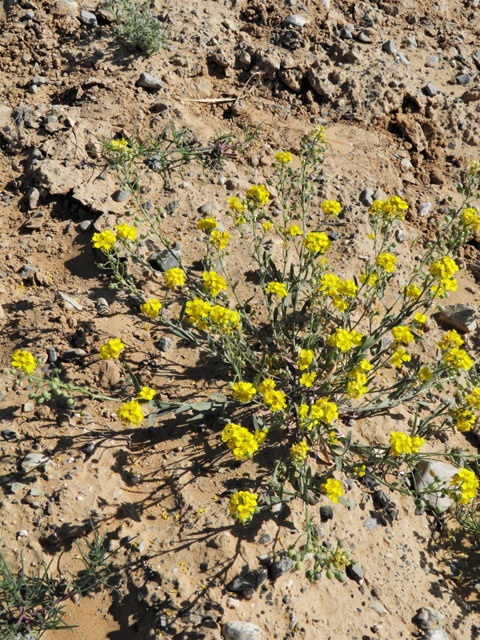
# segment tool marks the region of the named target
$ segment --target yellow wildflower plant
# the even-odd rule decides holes
[[[245,210],[245,205],[236,197],[232,197],[228,199],[229,208],[234,212],[236,213],[240,213]]]
[[[419,379],[423,382],[427,382],[432,379],[434,374],[433,373],[428,366],[425,366],[420,369],[419,374]]]
[[[259,207],[263,207],[269,202],[270,196],[268,191],[264,185],[254,185],[247,190],[246,195],[247,199],[253,204]]]
[[[420,324],[420,325],[425,323],[427,319],[427,315],[421,313],[417,313],[414,315],[414,319],[416,323]]]
[[[406,297],[414,299],[418,299],[420,296],[422,292],[420,288],[415,284],[413,284],[405,288],[405,293]]]
[[[411,360],[411,356],[406,350],[402,348],[398,348],[392,355],[390,359],[390,364],[397,368],[401,368],[404,362],[407,362]]]
[[[478,231],[480,228],[480,216],[476,209],[468,208],[463,211],[461,215],[461,221],[464,226],[469,228],[474,231]]]
[[[125,346],[120,339],[116,338],[109,340],[109,342],[101,347],[99,357],[104,360],[108,360],[111,358],[118,359],[120,355],[122,350],[124,350]]]
[[[206,320],[209,316],[212,306],[208,301],[205,301],[200,298],[195,299],[187,302],[185,311],[187,318],[187,323],[201,330],[207,330],[207,325]]]
[[[325,215],[331,217],[337,218],[342,209],[341,204],[337,201],[327,200],[321,204],[321,206]]]
[[[249,402],[256,393],[256,390],[251,383],[242,382],[238,382],[233,384],[233,397],[241,402]]]
[[[168,288],[171,289],[185,285],[185,273],[181,268],[175,267],[170,269],[165,272],[165,282]]]
[[[212,324],[212,331],[218,330],[218,332],[224,335],[229,335],[233,329],[240,329],[241,327],[240,315],[238,311],[229,309],[218,305],[211,307],[208,316]]]
[[[218,228],[220,226],[219,225],[216,219],[212,217],[209,217],[198,220],[197,225],[197,229],[207,231],[211,231]]]
[[[204,271],[203,273],[204,289],[210,293],[215,298],[222,290],[226,290],[227,287],[225,279],[214,271]]]
[[[476,409],[480,410],[480,388],[476,387],[474,387],[471,391],[471,393],[467,395],[465,399],[467,403],[471,406],[476,408]]]
[[[228,245],[232,236],[226,231],[221,232],[217,229],[213,229],[210,235],[210,239],[213,245],[215,245],[219,250],[223,251]]]
[[[328,274],[323,274],[321,278],[321,282],[318,290],[325,292],[325,294],[330,296],[334,295],[338,293],[338,289],[340,278],[336,275],[326,273]]]
[[[383,252],[378,257],[376,263],[380,267],[384,268],[387,273],[393,273],[397,259],[394,255],[389,253]]]
[[[377,283],[378,277],[377,275],[372,273],[369,277],[368,280],[368,285],[373,287]],[[367,274],[362,274],[359,279],[362,284],[366,282],[367,280]]]
[[[263,401],[264,405],[269,407],[272,412],[284,410],[287,406],[285,393],[279,390],[266,390],[263,395]]]
[[[136,240],[137,232],[136,228],[128,225],[129,224],[124,223],[116,227],[117,234],[117,238],[124,240],[129,240],[134,241]]]
[[[294,237],[300,235],[302,235],[302,231],[300,227],[296,224],[292,224],[289,228],[286,229],[285,234],[293,238]]]
[[[249,430],[234,423],[228,423],[225,427],[222,433],[222,441],[226,443],[228,447],[235,456],[238,461],[246,458],[251,458],[258,449],[259,447],[258,439]]]
[[[144,386],[141,391],[137,396],[136,400],[139,401],[143,400],[144,401],[148,401],[153,399],[156,393],[154,389],[147,387],[149,386]]]
[[[335,333],[328,338],[327,343],[339,349],[344,353],[361,344],[364,336],[361,333],[354,330],[349,331],[348,329],[337,328]]]
[[[294,445],[290,449],[290,456],[292,460],[295,465],[303,464],[307,457],[308,453],[310,449],[308,445],[304,440]]]
[[[444,334],[440,342],[437,343],[437,347],[442,350],[449,349],[453,347],[460,347],[464,342],[460,335],[458,334],[456,330],[450,330]]]
[[[449,494],[455,502],[462,504],[467,504],[476,498],[479,483],[478,479],[474,472],[466,468],[462,468],[452,478],[450,482],[451,489],[450,489]]]
[[[396,195],[384,201],[380,200],[375,200],[368,211],[374,216],[380,215],[387,220],[392,220],[396,219],[401,220],[405,220],[405,213],[408,208],[408,204]]]
[[[291,153],[287,151],[287,152],[278,151],[275,155],[276,160],[279,164],[284,165],[291,163],[293,159]]]
[[[261,382],[260,382],[257,389],[260,394],[264,395],[267,391],[271,391],[275,389],[276,388],[276,384],[273,379],[269,378],[268,378]]]
[[[262,226],[265,232],[269,232],[270,231],[272,227],[272,223],[270,221],[266,221],[262,223]]]
[[[276,282],[272,282],[267,285],[266,289],[268,292],[273,294],[277,296],[281,299],[285,298],[288,294],[287,289],[286,291],[286,286],[284,283]]]
[[[322,254],[330,248],[332,243],[328,237],[325,233],[311,232],[306,235],[303,244],[307,250],[311,253],[318,253]]]
[[[412,437],[400,432],[391,432],[390,437],[390,451],[393,456],[398,457],[404,455],[410,455],[418,452],[425,442],[423,438],[417,437]]]
[[[440,278],[442,281],[446,279],[452,278],[453,276],[459,269],[455,261],[445,255],[441,260],[437,260],[433,262],[430,266],[429,272],[433,276]]]
[[[460,409],[453,410],[453,416],[456,422],[456,426],[458,430],[462,432],[466,432],[470,431],[476,422],[476,417],[467,409]]]
[[[302,349],[300,353],[300,357],[297,361],[297,365],[299,369],[303,371],[309,367],[312,362],[314,358],[314,354],[313,350]]]
[[[151,319],[157,319],[161,311],[162,305],[158,299],[152,299],[148,300],[140,306],[140,310]]]
[[[12,357],[12,366],[23,371],[28,374],[32,374],[36,367],[36,361],[33,355],[29,352],[25,350],[17,350]]]
[[[231,496],[229,508],[230,515],[235,519],[242,523],[249,521],[257,510],[257,495],[247,491],[239,491],[241,492],[236,492]]]
[[[132,425],[137,426],[141,423],[144,418],[144,415],[140,405],[137,401],[129,401],[131,402],[124,403],[121,408],[116,412],[119,418],[125,426]]]
[[[110,142],[111,147],[116,151],[122,153],[127,151],[129,147],[129,144],[127,140],[123,138],[119,139],[112,139]]]
[[[414,341],[414,337],[408,327],[402,326],[392,328],[391,332],[394,338],[396,344],[408,344]]]
[[[308,388],[312,387],[313,384],[317,376],[316,372],[313,372],[309,373],[304,373],[300,378],[300,383],[306,387]]]
[[[94,233],[92,239],[92,243],[95,248],[100,249],[105,252],[107,252],[110,250],[117,240],[116,236],[111,230],[107,230],[100,233]]]
[[[340,481],[329,478],[325,483],[321,485],[321,490],[327,495],[329,499],[331,499],[333,503],[338,503],[339,498],[343,496],[343,489]]]
[[[473,362],[466,352],[458,347],[455,347],[445,352],[444,357],[444,361],[450,366],[456,369],[464,369],[469,370],[473,366]]]

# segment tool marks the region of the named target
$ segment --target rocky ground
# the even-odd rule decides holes
[[[364,2],[333,0],[271,2],[156,2],[154,8],[169,35],[168,48],[150,58],[129,50],[116,39],[111,16],[96,0],[21,1],[0,6],[0,324],[1,328],[0,413],[2,428],[0,479],[2,553],[15,567],[22,552],[31,568],[54,557],[57,573],[78,569],[76,542],[89,532],[91,520],[106,532],[121,575],[119,596],[104,592],[68,606],[68,620],[80,626],[73,632],[58,632],[44,637],[123,640],[165,637],[188,640],[324,639],[415,638],[462,640],[479,637],[478,556],[453,526],[448,542],[429,513],[416,514],[413,502],[392,494],[382,503],[373,488],[351,481],[346,495],[352,507],[314,508],[318,532],[328,546],[342,537],[355,553],[360,567],[345,584],[323,580],[312,587],[281,555],[303,528],[302,511],[295,507],[263,513],[247,526],[233,525],[227,511],[229,491],[255,487],[269,474],[275,450],[239,466],[219,441],[220,425],[195,430],[172,417],[149,428],[122,428],[109,403],[94,405],[85,418],[74,412],[61,422],[52,406],[35,406],[9,373],[11,352],[26,347],[46,362],[58,362],[76,384],[94,383],[111,395],[123,387],[122,374],[109,362],[99,362],[98,347],[117,336],[127,345],[128,361],[144,383],[156,388],[164,400],[201,399],[226,385],[225,371],[202,360],[198,352],[161,329],[150,330],[125,295],[111,290],[91,247],[92,233],[117,225],[130,204],[99,152],[99,138],[138,133],[143,140],[160,135],[167,127],[188,128],[201,144],[209,145],[220,132],[232,131],[240,143],[245,132],[259,128],[253,146],[218,163],[193,161],[165,176],[146,165],[140,168],[145,198],[165,209],[166,234],[179,241],[184,258],[193,268],[204,247],[195,223],[202,210],[223,218],[228,196],[243,194],[250,184],[265,182],[272,174],[272,160],[278,148],[298,153],[301,135],[317,123],[325,124],[330,148],[318,180],[320,197],[339,199],[345,214],[328,232],[335,233],[335,253],[345,274],[359,273],[371,247],[366,239],[367,207],[374,197],[398,194],[410,204],[407,221],[398,231],[399,279],[416,257],[407,240],[429,241],[446,210],[448,196],[458,199],[454,184],[464,166],[480,154],[480,12],[477,0]],[[476,313],[480,301],[478,237],[459,252],[460,286],[448,303],[469,303]],[[389,416],[356,424],[361,437],[382,443],[391,427],[409,419],[407,409]],[[478,440],[455,434],[444,446],[478,447]],[[160,279],[146,278],[141,283],[146,294],[158,291]],[[28,469],[27,454],[47,456],[43,465]],[[239,247],[232,255],[232,268],[246,269]],[[434,324],[428,339],[431,347],[442,329]],[[466,336],[469,349],[477,349],[477,333]]]

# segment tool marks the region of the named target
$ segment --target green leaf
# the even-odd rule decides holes
[[[192,409],[192,405],[190,404],[180,404],[175,411],[174,410],[175,415],[188,411]]]
[[[353,435],[353,430],[350,430],[346,438],[344,447],[343,454],[344,455],[347,453],[350,448]]]
[[[342,504],[347,507],[351,508],[353,505],[349,500],[345,499],[342,497],[338,497],[338,502]]]
[[[226,402],[228,401],[227,397],[222,394],[218,393],[210,393],[209,397],[215,401],[222,403]]]
[[[266,355],[264,355],[260,364],[259,372],[255,378],[253,385],[256,388],[259,383],[265,367],[266,359]]]
[[[141,393],[142,389],[138,381],[138,380],[130,367],[127,362],[124,362],[125,367],[127,370],[129,374],[137,393]]]
[[[342,457],[340,456],[335,456],[335,460],[338,471],[342,471],[343,461]]]

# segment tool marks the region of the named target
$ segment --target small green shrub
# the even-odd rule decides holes
[[[103,7],[112,14],[117,26],[117,33],[121,40],[130,48],[142,51],[148,55],[153,55],[166,46],[168,39],[165,31],[157,18],[146,5],[128,0],[107,0]]]

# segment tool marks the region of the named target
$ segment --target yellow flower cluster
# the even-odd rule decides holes
[[[293,238],[294,237],[302,234],[302,230],[301,229],[298,225],[294,224],[292,224],[287,230],[286,228],[285,234]]]
[[[265,232],[269,232],[270,231],[272,227],[272,223],[270,221],[266,221],[262,223],[262,226]]]
[[[420,296],[422,292],[420,288],[415,284],[413,284],[405,288],[405,296],[413,299],[417,299]]]
[[[269,201],[270,197],[268,192],[264,185],[254,185],[248,189],[246,193],[246,197],[255,205],[261,207],[265,206]]]
[[[476,417],[467,409],[457,409],[453,412],[453,416],[456,421],[456,426],[460,432],[467,432],[471,430],[476,421]]]
[[[286,289],[286,285],[284,283],[276,282],[272,282],[267,285],[266,290],[282,299],[286,297],[288,293]]]
[[[162,305],[158,299],[150,299],[140,306],[140,310],[151,319],[156,319],[160,313]]]
[[[457,287],[457,282],[452,276],[459,270],[457,265],[454,260],[446,256],[445,256],[440,260],[434,261],[430,266],[430,275],[434,276],[440,279],[440,285],[436,286],[431,289],[438,298],[444,295],[445,291],[456,291]]]
[[[104,360],[108,360],[112,358],[116,359],[119,358],[121,351],[126,347],[117,337],[116,339],[112,339],[105,345],[101,346],[99,357]]]
[[[94,247],[101,250],[105,252],[109,251],[116,242],[117,238],[113,232],[109,230],[107,230],[100,233],[93,234],[92,241]]]
[[[211,231],[214,229],[218,228],[218,223],[215,218],[209,217],[201,219],[197,221],[197,229],[207,231]]]
[[[211,324],[210,327],[213,332],[218,332],[222,334],[230,334],[233,328],[240,329],[240,316],[239,312],[217,305],[212,305],[207,301],[197,298],[192,301],[188,301],[186,307],[187,322],[199,329],[204,330],[209,329],[208,320]]]
[[[165,281],[168,288],[170,289],[183,286],[185,283],[185,272],[179,268],[175,267],[170,269],[165,272]]]
[[[479,482],[474,472],[465,468],[461,468],[451,479],[450,484],[452,488],[449,493],[452,498],[457,502],[461,504],[467,504],[476,497]]]
[[[328,398],[321,398],[314,403],[313,405],[309,406],[305,404],[300,405],[299,410],[299,416],[312,422],[308,425],[308,430],[312,430],[312,424],[317,424],[319,419],[326,424],[329,424],[338,418],[338,408],[336,404],[328,400]]]
[[[405,454],[409,455],[418,452],[420,448],[424,445],[424,439],[419,437],[412,437],[400,432],[391,432],[389,441],[390,445],[390,451],[392,455],[397,457]]]
[[[344,353],[361,344],[363,338],[363,334],[354,330],[349,331],[348,329],[337,328],[335,334],[334,334],[328,338],[327,343],[339,349]]]
[[[325,132],[325,128],[321,125],[316,125],[310,132],[308,135],[317,145],[322,146],[327,144],[327,138]]]
[[[480,217],[476,209],[468,208],[463,211],[461,215],[461,221],[465,227],[471,227],[474,231],[478,231],[480,228]]]
[[[340,481],[329,478],[325,483],[321,485],[321,489],[334,503],[338,503],[339,497],[343,496],[343,489]]]
[[[314,357],[314,352],[311,350],[301,349],[300,356],[297,362],[298,367],[301,371],[307,369],[312,362]]]
[[[258,392],[263,395],[264,394],[268,391],[274,390],[276,386],[276,384],[273,379],[269,378],[259,383],[258,388]]]
[[[371,214],[376,215],[380,214],[383,217],[388,220],[398,219],[403,221],[405,218],[405,212],[408,208],[407,203],[397,196],[394,196],[384,201],[380,200],[375,200],[369,210]]]
[[[444,357],[445,362],[450,366],[457,369],[464,369],[469,370],[473,366],[473,362],[465,351],[456,347],[455,347],[445,352]]]
[[[124,152],[128,149],[129,145],[128,141],[126,139],[122,138],[123,139],[112,139],[110,142],[111,147],[116,151],[120,152]]]
[[[283,391],[277,390],[266,390],[263,395],[263,401],[264,405],[269,407],[272,412],[284,410],[287,406],[286,401],[286,397]]]
[[[136,400],[141,401],[148,401],[154,398],[155,394],[155,390],[145,386],[138,395],[136,399]]]
[[[17,350],[12,357],[12,363],[13,367],[23,370],[25,373],[29,374],[33,372],[36,367],[36,360],[30,352],[23,350]]]
[[[124,223],[116,227],[117,235],[117,239],[119,238],[123,240],[129,240],[133,241],[136,240],[137,232],[135,227],[130,226]]]
[[[228,198],[228,203],[231,210],[232,211],[236,213],[241,213],[245,208],[244,204],[236,197],[230,197],[232,198]]]
[[[229,448],[238,460],[252,457],[259,447],[257,438],[249,430],[234,423],[228,423],[225,427],[222,433],[222,441],[226,443]]]
[[[135,401],[129,401],[131,402],[124,403],[121,408],[116,412],[123,424],[127,426],[131,424],[134,426],[138,426],[144,417],[141,407],[139,403]]]
[[[242,382],[238,382],[233,385],[233,397],[241,402],[246,402],[250,401],[255,394],[256,390],[251,383]]]
[[[240,329],[240,316],[239,312],[218,305],[214,305],[209,312],[209,319],[213,324],[215,329],[216,329],[222,334],[230,334],[233,328]]]
[[[309,447],[306,442],[302,441],[297,444],[292,446],[290,450],[290,455],[295,465],[303,463],[306,460],[309,449]]]
[[[218,249],[223,250],[227,247],[232,236],[226,231],[221,232],[217,229],[214,229],[210,236],[211,241]]]
[[[420,369],[419,374],[419,380],[427,382],[432,379],[434,374],[431,372],[428,366],[425,366]]]
[[[442,350],[449,349],[453,347],[460,347],[464,342],[458,333],[454,330],[450,330],[443,335],[441,341],[437,343],[437,347]]]
[[[425,314],[420,313],[416,313],[414,317],[414,320],[419,324],[423,324],[426,322],[427,318]]]
[[[215,298],[222,290],[226,289],[226,282],[223,277],[218,275],[215,271],[204,271],[203,273],[204,289],[210,293]]]
[[[378,279],[377,275],[372,273],[369,278],[367,284],[370,286],[375,286],[376,283]],[[360,281],[362,284],[366,282],[367,278],[367,274],[362,274],[360,277]]]
[[[238,492],[235,492],[231,497],[229,509],[230,514],[233,518],[238,520],[242,523],[246,522],[251,519],[251,518],[257,509],[257,495],[247,491],[242,491]]]
[[[332,298],[333,305],[340,311],[345,311],[349,305],[342,296],[354,298],[356,297],[357,287],[352,280],[347,280],[341,281],[339,277],[332,274],[323,274],[319,288],[319,291],[324,291],[327,296]]]
[[[293,158],[291,153],[287,151],[287,152],[278,151],[275,156],[276,160],[281,164],[284,165],[291,163]]]
[[[466,395],[466,402],[471,406],[475,407],[476,409],[480,409],[480,388],[476,387],[474,389],[473,387],[471,394]]]
[[[337,201],[327,200],[321,205],[325,215],[332,217],[337,217],[340,212],[341,214],[341,204]]]
[[[397,259],[394,255],[389,253],[383,252],[378,257],[376,263],[379,266],[384,268],[387,273],[393,273]]]
[[[352,380],[347,385],[347,393],[350,398],[359,399],[368,391],[367,386],[367,377],[366,372],[372,369],[371,363],[368,360],[362,359],[347,376]]]
[[[390,363],[395,367],[398,368],[402,367],[403,363],[411,360],[411,357],[406,350],[402,348],[398,348],[392,355],[390,359]]]
[[[187,301],[186,308],[187,322],[199,329],[204,330],[208,329],[205,320],[209,316],[212,306],[210,303],[199,298],[197,298],[192,301]]]
[[[391,332],[395,340],[395,344],[408,344],[414,341],[414,337],[408,327],[400,326],[393,328]]]
[[[317,376],[316,372],[312,372],[310,373],[304,373],[300,378],[300,383],[308,388],[310,388],[315,380]]]
[[[320,253],[322,254],[330,248],[332,243],[331,242],[325,233],[311,232],[306,235],[303,244],[310,253]]]
[[[474,177],[478,174],[480,174],[480,161],[474,160],[472,160],[467,171],[467,177]]]

